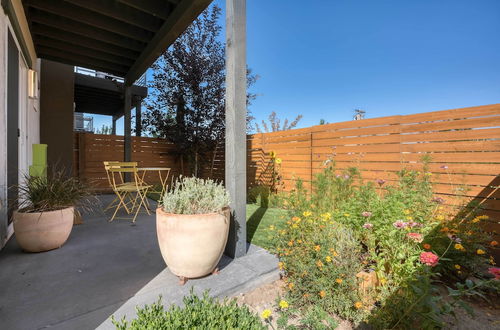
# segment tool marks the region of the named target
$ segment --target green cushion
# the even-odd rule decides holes
[[[32,155],[33,153],[32,164],[34,165],[46,167],[47,165],[47,144],[33,144],[32,147]]]

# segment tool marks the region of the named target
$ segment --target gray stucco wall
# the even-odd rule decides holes
[[[73,142],[73,120],[74,112],[73,108],[74,96],[74,70],[73,66],[63,64],[46,60],[41,60],[40,102],[40,143],[48,144],[48,166],[54,166],[63,167],[66,171],[71,172],[72,166]]]

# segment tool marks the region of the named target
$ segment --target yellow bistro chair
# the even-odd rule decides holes
[[[133,167],[138,165],[138,163],[136,162],[130,162],[110,161],[105,161],[103,162],[108,182],[110,188],[113,189],[113,185],[112,181],[111,174],[109,171],[110,168],[118,168],[123,166],[126,167]],[[119,197],[115,197],[115,199],[103,210],[106,211],[116,206],[119,201]],[[129,182],[125,182],[124,179],[123,175],[119,174],[118,173],[119,179],[119,183],[116,184],[119,185],[123,185],[132,184]],[[128,210],[127,208],[127,213],[129,213]]]
[[[135,213],[131,222],[135,222],[137,216],[142,206],[146,210],[147,214],[151,214],[148,207],[147,198],[147,192],[153,186],[144,184],[138,174],[137,164],[125,166],[123,164],[119,166],[115,165],[111,165],[109,169],[113,190],[117,196],[118,200],[118,204],[116,205],[114,214],[110,220],[110,222],[114,220],[118,211],[123,207],[128,214]],[[124,184],[122,180],[125,173],[131,173],[133,176],[133,181]],[[130,203],[130,209],[126,206]],[[127,197],[130,201],[126,201]]]

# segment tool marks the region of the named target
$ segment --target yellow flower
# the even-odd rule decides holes
[[[336,283],[340,284],[344,281],[342,279],[338,278],[334,281],[336,281]]]
[[[410,214],[410,210],[407,209],[402,212],[406,215],[409,215]]]
[[[358,301],[356,303],[355,301],[354,307],[357,309],[359,309],[363,307],[363,306],[362,302]]]
[[[408,217],[407,215],[406,220],[413,220],[413,217],[409,216]]]
[[[446,218],[442,215],[440,214],[436,216],[436,219],[441,221],[445,219]]]
[[[329,256],[326,256],[325,258],[326,262],[331,262],[332,260],[333,259]]]
[[[271,310],[267,309],[266,309],[262,312],[261,316],[262,318],[266,320],[266,319],[270,318],[271,314],[272,314]]]
[[[290,290],[293,289],[294,285],[294,283],[290,282],[288,285],[288,287]]]
[[[302,240],[298,239],[297,242],[299,244],[303,243],[302,242]]]
[[[322,291],[319,292],[319,296],[322,298],[324,298],[326,296],[326,292],[322,290]]]
[[[276,164],[281,164],[282,162],[281,158],[276,158],[275,161]]]
[[[314,250],[316,251],[320,251],[321,247],[319,245],[315,245],[317,246],[314,246]]]
[[[289,305],[287,301],[283,300],[282,299],[279,303],[280,308],[285,309],[289,307]]]
[[[460,270],[461,268],[461,266],[457,264],[453,266],[456,268],[454,269]]]
[[[323,264],[321,260],[318,260],[316,263],[317,267],[322,268],[323,266]]]
[[[293,228],[295,229],[299,227],[298,226],[297,224],[293,224],[292,227]]]
[[[481,220],[477,217],[473,219],[472,222],[472,223],[476,223],[480,221]]]
[[[308,211],[304,211],[303,214],[304,217],[308,217],[312,215],[312,212]]]
[[[380,281],[381,284],[384,285],[386,284],[387,280],[385,278],[381,278]]]
[[[271,151],[269,154],[269,155],[271,158],[275,158],[276,156],[276,152],[275,151]]]
[[[485,251],[481,249],[477,249],[476,253],[479,255],[482,255],[486,253]]]
[[[345,217],[349,217],[351,215],[349,213],[345,213],[344,215]]]
[[[454,245],[454,248],[457,250],[464,251],[465,249],[462,244],[457,243],[457,244]]]
[[[326,220],[330,219],[331,218],[331,214],[328,212],[323,214],[320,216]]]
[[[269,231],[270,229],[271,231],[275,230],[275,226],[274,225],[270,225],[269,227]]]

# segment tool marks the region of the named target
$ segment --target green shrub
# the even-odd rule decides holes
[[[225,207],[229,205],[230,200],[229,195],[222,184],[209,179],[206,180],[192,177],[184,177],[177,181],[171,191],[165,194],[162,205],[164,211],[168,213],[181,214],[199,214],[219,212]]]
[[[353,168],[338,172],[333,162],[321,173],[316,176],[309,193],[298,180],[295,189],[288,195],[291,217],[286,228],[277,230],[275,246],[288,284],[288,297],[294,305],[306,311],[313,306],[335,313],[356,323],[367,320],[378,328],[405,327],[421,321],[431,328],[442,326],[441,317],[451,310],[445,301],[436,298],[437,283],[445,281],[457,289],[456,279],[463,280],[470,275],[478,276],[488,263],[486,244],[490,244],[487,235],[478,225],[487,217],[477,216],[477,212],[455,215],[456,211],[443,205],[443,201],[433,197],[430,173],[425,158],[423,171],[404,170],[399,172],[397,180],[392,185],[382,180],[367,182],[363,180],[359,171]],[[355,275],[376,273],[372,286],[365,288],[360,277]],[[420,257],[424,251],[439,262],[427,262]]]
[[[19,208],[21,212],[42,212],[53,211],[76,206],[80,206],[84,208],[91,208],[91,203],[89,203],[89,199],[92,195],[89,188],[84,184],[74,177],[67,175],[64,171],[53,169],[48,172],[47,176],[25,176],[24,183],[18,186],[19,192]]]
[[[251,312],[246,306],[238,306],[234,300],[221,302],[211,297],[205,291],[201,298],[195,295],[192,289],[190,295],[183,297],[184,308],[173,305],[166,311],[161,302],[161,298],[155,303],[151,305],[147,305],[142,308],[137,308],[137,317],[128,323],[124,318],[118,322],[112,316],[112,321],[118,330],[134,330],[153,329],[157,330],[178,329],[197,329],[201,330],[210,329],[266,329],[259,317]]]

